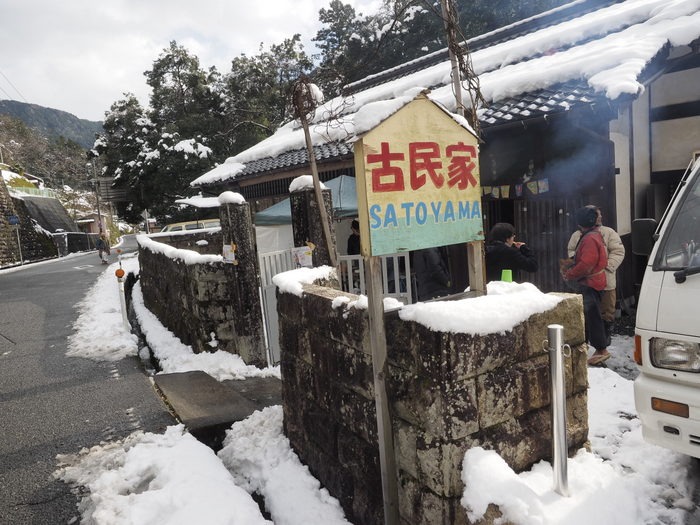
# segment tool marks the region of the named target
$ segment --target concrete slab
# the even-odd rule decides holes
[[[215,450],[220,450],[227,429],[235,422],[245,419],[256,410],[278,403],[275,398],[275,392],[281,389],[281,382],[275,378],[264,381],[254,381],[241,389],[247,392],[247,396],[233,388],[233,383],[237,388],[250,380],[232,381],[221,383],[203,371],[191,371],[182,373],[160,374],[153,377],[155,385],[175,415],[186,427],[192,435]]]

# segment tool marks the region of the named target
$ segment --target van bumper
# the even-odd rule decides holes
[[[695,457],[700,459],[700,388],[696,386],[690,386],[653,377],[641,373],[634,381],[634,389],[635,403],[642,425],[643,436],[646,441],[661,446]],[[652,396],[676,403],[688,405],[689,409],[689,417],[687,418],[658,411],[652,409]]]

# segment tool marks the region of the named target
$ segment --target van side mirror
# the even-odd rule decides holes
[[[632,221],[632,233],[631,237],[632,241],[632,252],[636,255],[650,256],[656,239],[655,236],[655,232],[658,225],[656,219],[646,218],[641,219],[636,219]]]

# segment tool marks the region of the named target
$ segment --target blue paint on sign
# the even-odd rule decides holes
[[[8,215],[8,221],[10,225],[18,225],[20,221],[18,216],[14,215],[10,215],[9,217]]]

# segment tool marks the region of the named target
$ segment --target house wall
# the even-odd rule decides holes
[[[460,474],[465,451],[477,446],[497,451],[514,470],[522,471],[538,461],[551,459],[549,363],[541,347],[550,323],[563,324],[565,340],[572,347],[571,358],[566,360],[567,430],[570,453],[584,445],[588,432],[587,407],[587,374],[581,296],[568,294],[554,309],[533,316],[507,333],[478,336],[432,331],[419,323],[402,321],[395,313],[385,315],[388,364],[387,386],[398,475],[400,523],[404,524],[469,524],[460,500],[464,487]],[[280,328],[282,387],[285,432],[297,454],[323,486],[340,501],[349,520],[358,525],[381,525],[382,521],[381,483],[368,316],[366,310],[336,305],[335,298],[349,295],[324,286],[305,285],[303,296],[277,291]],[[482,523],[493,523],[494,514]]]
[[[651,122],[652,160],[652,172],[660,172],[686,169],[694,153],[700,151],[700,115],[693,115],[683,116],[686,112],[679,112],[675,114],[667,113],[662,120]],[[658,110],[669,106],[700,102],[700,68],[669,73],[661,77],[650,86],[651,110]]]
[[[636,218],[645,217],[660,219],[681,176],[688,166],[696,151],[700,151],[700,91],[697,87],[700,83],[700,67],[692,67],[692,62],[686,69],[681,65],[654,79],[631,105],[622,106],[617,120],[611,121],[611,139],[615,144],[616,166],[622,170],[630,157],[630,136],[633,160],[629,176],[632,198],[629,205],[625,205],[624,192],[618,192],[618,221],[622,226]],[[689,48],[677,48],[671,54],[671,59],[688,52]],[[625,177],[621,178],[619,188],[623,187]],[[621,233],[626,233],[627,229],[623,226]]]
[[[610,122],[610,139],[614,146],[615,167],[616,171],[615,180],[615,219],[618,233],[622,236],[631,233],[631,222],[634,217],[633,194],[633,177],[630,160],[631,148],[630,138],[631,112],[631,104],[619,112],[618,118]]]

